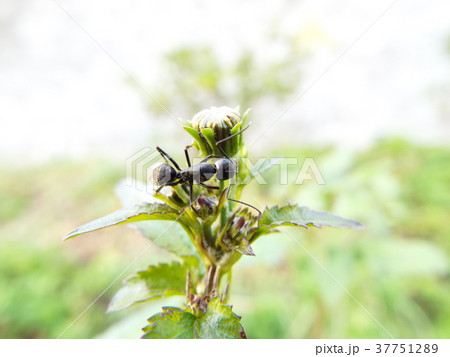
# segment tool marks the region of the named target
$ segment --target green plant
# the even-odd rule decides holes
[[[124,281],[124,285],[114,297],[109,306],[109,311],[118,310],[149,300],[176,295],[186,295],[186,304],[185,308],[164,307],[163,312],[150,317],[143,338],[246,338],[240,319],[226,303],[229,299],[232,267],[244,255],[255,256],[251,246],[259,237],[276,232],[281,226],[308,227],[362,228],[361,224],[353,220],[342,218],[327,212],[320,212],[293,205],[267,207],[259,214],[249,207],[227,198],[239,199],[244,188],[251,180],[272,167],[274,162],[268,160],[263,164],[249,168],[245,165],[247,153],[242,137],[242,132],[246,127],[248,111],[242,115],[236,110],[226,107],[213,107],[196,114],[191,121],[184,121],[185,129],[194,139],[192,145],[204,158],[210,155],[233,158],[237,164],[238,170],[232,184],[216,178],[209,180],[219,186],[219,190],[193,185],[194,202],[190,201],[190,185],[185,183],[166,187],[154,195],[155,202],[139,203],[130,208],[124,208],[78,228],[67,235],[66,239],[107,227],[125,223],[132,223],[155,244],[170,251],[178,256],[178,261],[152,266],[131,276]],[[155,220],[172,221],[161,234],[155,236],[156,231],[148,222]],[[173,229],[177,226],[182,229]]]

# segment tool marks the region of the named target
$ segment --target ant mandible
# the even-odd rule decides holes
[[[184,150],[188,169],[181,169],[177,162],[168,154],[158,146],[156,148],[166,162],[155,168],[153,172],[153,180],[159,186],[155,192],[159,192],[164,186],[174,186],[185,183],[189,184],[190,203],[190,207],[199,215],[197,211],[193,206],[193,185],[197,184],[205,188],[212,189],[221,189],[217,186],[213,186],[203,183],[213,178],[216,174],[216,179],[222,181],[231,179],[237,174],[238,170],[237,164],[225,152],[220,146],[220,144],[240,134],[249,127],[249,126],[226,138],[216,142],[217,147],[224,157],[212,154],[205,157],[199,164],[191,165],[188,149],[188,145]],[[230,189],[227,190],[227,199],[250,207],[261,213],[257,208],[247,203],[235,199],[229,198]],[[217,158],[214,164],[208,163],[211,158]],[[175,169],[169,164],[169,160],[175,168]]]

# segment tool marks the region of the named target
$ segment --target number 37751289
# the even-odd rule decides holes
[[[376,344],[376,353],[409,353],[409,354],[413,353],[417,354],[426,353],[438,353],[438,344],[421,344],[417,343],[415,344]]]

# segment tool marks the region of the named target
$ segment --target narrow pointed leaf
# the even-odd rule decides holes
[[[104,228],[121,224],[150,220],[166,220],[173,221],[177,219],[179,215],[179,213],[168,206],[164,204],[151,203],[153,204],[136,205],[134,208],[127,208],[121,209],[103,217],[81,226],[68,234],[63,239],[69,239],[79,235],[83,234]]]
[[[221,338],[247,338],[240,322],[241,318],[232,312],[232,307],[221,303],[219,297],[212,299],[205,313],[200,316],[196,316],[189,311],[170,307],[164,307],[163,312],[152,316],[148,321],[150,324],[143,328],[144,334],[143,338],[156,339],[182,338],[186,339],[199,338],[205,339],[208,338],[216,339]]]
[[[169,264],[160,264],[156,266],[149,266],[147,270],[138,272],[136,274],[129,277],[123,282],[123,286],[116,294],[111,301],[108,307],[108,312],[124,309],[134,304],[144,302],[153,299],[185,294],[185,287],[188,268],[188,264],[181,264],[177,262],[173,262]]]
[[[207,152],[206,147],[205,149],[204,143],[198,132],[193,128],[189,126],[183,126],[184,129],[193,137],[199,148],[201,152]]]

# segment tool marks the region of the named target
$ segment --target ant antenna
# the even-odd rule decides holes
[[[216,142],[216,146],[227,159],[231,159],[230,158],[225,152],[219,145],[220,144],[240,134],[249,128],[251,124],[248,124],[245,128],[230,136],[226,138],[220,140]]]
[[[161,155],[168,164],[167,158],[175,167],[178,171],[181,171],[181,169],[174,159],[172,157],[159,147],[157,146],[156,148],[157,150]]]
[[[254,209],[255,210],[261,215],[262,213],[259,209],[252,205],[245,202],[230,198],[229,196],[231,189],[231,179],[230,182],[229,187],[228,187],[226,196],[227,200],[229,200],[249,207]]]
[[[230,136],[216,142],[216,146],[227,159],[231,160],[231,159],[220,146],[220,144],[240,134],[249,128],[251,124],[248,124],[245,128]],[[231,178],[227,192],[226,198],[231,201],[242,204],[254,209],[255,210],[261,215],[262,213],[261,211],[252,205],[235,199],[230,198],[229,195],[231,190],[232,180]],[[209,157],[210,157],[214,155],[210,155]]]

